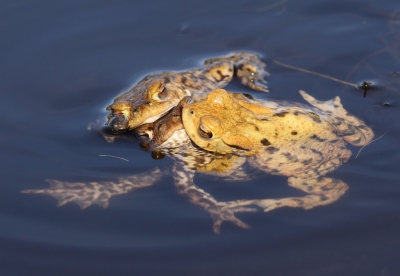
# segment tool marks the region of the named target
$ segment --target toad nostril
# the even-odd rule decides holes
[[[110,122],[109,124],[113,132],[118,132],[125,131],[128,129],[129,123],[128,118],[124,115],[118,112]]]

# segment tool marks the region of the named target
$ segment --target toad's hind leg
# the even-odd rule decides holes
[[[318,206],[326,205],[334,202],[340,198],[346,191],[349,187],[342,181],[337,179],[325,177],[320,177],[312,179],[303,179],[294,177],[290,177],[288,180],[290,186],[294,188],[299,189],[309,194],[303,197],[292,197],[277,199],[266,199],[242,201],[237,204],[242,206],[247,205],[256,205],[262,208],[266,212],[283,207],[294,207],[308,209]]]
[[[209,59],[205,61],[202,73],[208,78],[218,84],[220,88],[225,87],[232,79],[236,69],[236,75],[241,81],[245,85],[255,90],[268,92],[268,88],[259,82],[266,83],[265,78],[270,74],[264,69],[266,64],[260,60],[258,55],[251,53],[246,53],[236,53],[227,57]]]
[[[161,180],[168,172],[156,168],[151,171],[126,177],[122,177],[114,181],[73,182],[65,182],[51,179],[47,180],[51,186],[47,189],[33,189],[20,191],[23,193],[40,194],[50,195],[58,200],[58,206],[62,206],[69,202],[73,202],[79,205],[83,210],[93,204],[97,204],[104,208],[107,208],[109,204],[109,199],[113,196],[128,193],[136,189],[147,187],[152,185]]]
[[[325,119],[335,127],[339,136],[342,136],[345,141],[355,146],[362,146],[367,144],[373,139],[374,135],[372,129],[365,125],[363,121],[348,113],[343,107],[338,96],[333,99],[326,101],[319,101],[310,95],[305,92],[300,90],[299,92],[305,100],[315,107],[322,111],[322,114]]]
[[[173,173],[175,184],[179,194],[188,197],[191,203],[201,207],[209,213],[213,220],[213,229],[216,234],[220,233],[220,228],[223,221],[228,221],[242,228],[250,228],[250,226],[237,218],[236,219],[235,213],[240,212],[251,212],[258,211],[254,208],[240,206],[235,201],[235,206],[231,206],[229,203],[217,201],[212,195],[197,187],[193,181],[194,171],[185,166],[178,166],[175,164],[173,168]]]

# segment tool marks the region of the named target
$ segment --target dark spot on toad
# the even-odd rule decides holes
[[[279,149],[275,147],[267,147],[265,151],[270,154],[271,154],[275,153],[279,151]]]
[[[319,151],[315,149],[311,149],[312,152],[320,156],[320,157],[324,157],[323,156],[322,152]]]
[[[322,186],[321,189],[322,191],[326,191],[325,192],[330,190],[330,188],[325,186]]]
[[[327,139],[320,138],[320,137],[315,134],[310,137],[310,138],[318,141],[319,142],[325,142]]]
[[[325,201],[329,200],[329,198],[327,196],[323,195],[319,195],[320,199],[322,202]]]
[[[279,112],[281,113],[277,113],[272,116],[274,117],[286,117],[284,116],[290,112]]]
[[[309,165],[312,161],[314,159],[310,158],[306,160],[301,161],[303,162],[300,162],[304,165]]]
[[[297,131],[292,131],[291,134],[293,135],[297,135],[298,134]]]
[[[268,146],[272,144],[265,138],[260,141],[264,146]]]

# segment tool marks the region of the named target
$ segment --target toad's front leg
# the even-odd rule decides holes
[[[173,169],[175,184],[179,194],[189,197],[190,202],[201,207],[208,212],[209,212],[213,220],[213,229],[216,234],[220,233],[220,228],[223,221],[229,221],[242,228],[250,228],[247,224],[235,217],[235,212],[253,212],[258,210],[251,208],[238,206],[237,202],[233,202],[236,204],[234,207],[231,203],[223,202],[218,202],[213,196],[196,186],[193,180],[195,171],[188,168],[175,165]]]
[[[276,199],[265,199],[241,201],[236,204],[236,206],[256,205],[262,208],[266,212],[283,207],[295,207],[299,208],[310,209],[317,206],[321,206],[333,203],[337,200],[347,191],[348,187],[343,181],[337,179],[325,177],[320,177],[312,179],[306,179],[291,177],[288,180],[290,186],[294,188],[299,189],[307,193],[308,195],[301,197],[292,197]]]
[[[236,75],[241,81],[245,85],[255,90],[268,92],[268,87],[260,83],[266,83],[265,78],[270,74],[265,70],[266,64],[262,62],[258,55],[251,53],[240,52],[227,57],[215,58],[206,60],[202,71],[205,76],[217,84],[219,88],[226,86],[232,79],[235,71],[236,71]]]

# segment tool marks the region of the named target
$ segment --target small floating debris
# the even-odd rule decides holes
[[[368,91],[372,89],[372,82],[368,82],[364,81],[360,86],[360,88],[364,90],[364,99],[366,96]]]
[[[105,157],[110,157],[119,159],[129,162],[129,160],[121,157],[110,155],[100,155],[98,156]]]

